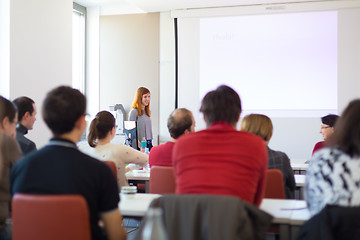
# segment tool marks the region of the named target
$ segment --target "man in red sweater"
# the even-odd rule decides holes
[[[217,89],[206,94],[202,101],[200,110],[203,114],[207,129],[180,137],[174,146],[173,153],[174,168],[176,177],[176,193],[181,194],[205,194],[228,195],[237,196],[243,200],[259,206],[263,198],[265,182],[266,171],[268,163],[268,158],[266,146],[262,139],[250,133],[236,130],[236,125],[239,120],[241,111],[241,103],[239,95],[231,88],[223,85],[218,87]]]
[[[173,166],[172,155],[173,147],[178,138],[183,135],[189,133],[194,132],[195,121],[192,113],[187,109],[183,108],[179,108],[174,110],[170,115],[167,122],[167,126],[171,137],[170,141],[158,146],[153,147],[150,152],[149,159],[149,163],[150,167],[154,165],[163,166]]]

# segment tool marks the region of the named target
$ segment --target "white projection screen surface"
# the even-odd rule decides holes
[[[243,109],[242,116],[252,113],[262,113],[272,118],[274,126],[274,134],[270,144],[276,149],[281,150],[296,158],[306,158],[310,156],[314,144],[322,139],[319,133],[320,117],[332,113],[339,114],[351,99],[359,97],[360,67],[358,63],[360,48],[357,42],[360,38],[360,8],[272,14],[263,14],[219,17],[192,17],[178,18],[178,107],[188,108],[194,113],[197,130],[205,129],[205,124],[199,111],[201,100],[206,93],[223,84],[233,87],[241,97]],[[288,143],[293,140],[295,134],[300,139],[290,147]],[[297,144],[302,144],[305,149],[299,149]],[[300,126],[297,131],[293,126]]]
[[[208,91],[215,88],[221,83],[225,83],[237,90],[243,100],[243,108],[247,111],[268,111],[272,116],[279,112],[283,116],[293,116],[293,111],[289,114],[287,110],[299,110],[299,116],[312,114],[314,110],[336,111],[337,105],[337,12],[321,12],[319,13],[308,13],[284,14],[200,19],[200,96],[204,96]],[[325,85],[328,91],[322,91]]]
[[[236,89],[242,100],[244,112],[260,112],[275,117],[317,117],[325,112],[337,112],[337,106],[337,11],[324,12],[297,13],[205,18],[195,20],[194,26],[198,28],[198,49],[194,52],[199,60],[198,75],[198,92],[196,101],[200,101],[207,92],[222,84],[226,84]],[[180,77],[179,81],[187,81]]]

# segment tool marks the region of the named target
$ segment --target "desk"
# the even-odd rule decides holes
[[[304,198],[304,187],[306,179],[306,175],[300,175],[294,174],[296,186],[295,193],[295,198],[301,200],[305,199]]]
[[[294,175],[295,179],[296,187],[304,187],[306,179],[306,175],[300,175],[296,174]]]
[[[306,221],[310,219],[310,213],[308,209],[305,201],[297,201],[295,205],[294,204],[294,209],[292,212],[290,219],[290,223],[291,231],[290,229],[291,235],[291,239],[296,239],[296,237],[298,233],[300,228]]]
[[[145,192],[148,193],[149,193],[149,187],[150,171],[146,170],[134,170],[127,172],[126,175],[127,180],[131,182],[132,181],[136,183],[145,183]]]
[[[303,175],[305,174],[308,167],[308,164],[307,164],[303,162],[291,162],[291,166],[294,172],[294,174],[299,174]]]
[[[120,196],[121,200],[118,206],[120,210],[123,217],[144,217],[147,210],[152,200],[157,198],[161,196],[162,195],[156,194],[146,194],[136,193],[138,194],[134,194],[134,196],[130,197],[125,196],[121,193]]]
[[[133,170],[126,173],[126,178],[129,180],[134,180],[149,181],[150,177],[150,171],[144,170]]]
[[[274,217],[273,222],[275,224],[280,224],[280,239],[283,240],[291,239],[295,239],[299,229],[310,217],[309,211],[306,207],[306,202],[299,200],[293,200],[271,199],[263,199],[263,200],[260,206],[260,209],[270,214]]]

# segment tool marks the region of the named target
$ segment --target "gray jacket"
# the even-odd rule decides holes
[[[266,232],[270,225],[273,217],[259,209],[254,205],[247,203],[236,197],[228,196],[202,195],[164,195],[164,196],[154,200],[149,207],[160,207],[163,211],[163,217],[169,240],[217,240],[221,239],[228,240],[233,240],[237,239],[246,240],[256,240],[265,239]],[[140,239],[141,235],[141,231],[146,221],[144,220],[140,229],[136,239]]]

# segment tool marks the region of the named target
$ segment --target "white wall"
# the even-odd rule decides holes
[[[0,54],[0,95],[1,95],[7,98],[9,97],[9,77],[10,53],[9,49],[10,45],[10,0],[0,0]]]
[[[93,7],[87,8],[86,31],[86,91],[88,107],[88,112],[93,118],[99,110],[100,98],[99,92],[100,80],[100,57],[99,53],[100,41],[100,11],[99,7]]]
[[[152,13],[150,14],[141,14],[110,16],[104,16],[100,17],[100,110],[109,110],[109,105],[122,104],[128,114],[134,97],[136,89],[142,86],[148,88],[151,92],[151,101],[150,106],[154,140],[154,144],[157,144],[159,131],[159,13]]]
[[[169,115],[175,108],[175,43],[174,20],[169,13],[161,13],[160,16],[160,75],[159,98],[159,143],[161,144],[166,142],[170,140],[170,135],[167,128],[167,120]]]
[[[38,108],[37,120],[34,126],[34,130],[29,132],[28,137],[34,141],[39,148],[46,143],[51,135],[48,129],[42,119],[41,114],[42,101],[49,90],[60,85],[71,85],[72,81],[72,0],[11,0],[10,11],[10,96],[11,100],[17,97],[24,95],[28,96],[34,100]]]
[[[360,45],[358,44],[360,39],[360,31],[356,23],[360,23],[359,5],[359,1],[330,1],[326,2],[293,4],[286,4],[280,12],[294,12],[318,10],[316,11],[340,9],[339,14],[339,26],[347,26],[344,28],[339,28],[338,40],[339,44],[338,61],[340,63],[338,67],[338,109],[340,115],[350,100],[360,97],[360,82],[359,78],[360,74]],[[312,150],[315,143],[322,140],[319,130],[320,126],[320,118],[273,118],[274,130],[273,137],[270,142],[270,146],[274,149],[286,152],[292,160],[308,159],[311,155]],[[242,15],[253,14],[267,14],[272,12],[265,6],[246,6],[242,7],[180,10],[172,12],[172,17],[177,17],[190,18],[200,16]],[[191,67],[197,66],[199,62],[195,55],[191,60],[183,63]],[[185,84],[185,99],[189,94],[190,90],[194,91],[197,86],[196,83],[190,86]],[[200,115],[196,119],[198,124],[196,130],[201,130],[205,125],[201,123]],[[186,79],[193,78],[198,79],[195,74],[188,71]],[[324,84],[322,91],[327,92],[326,84]],[[192,49],[188,47],[186,53],[191,53]],[[198,107],[194,107],[193,111],[197,111]],[[162,129],[164,123],[159,123]],[[193,38],[190,42],[197,42]],[[189,106],[194,105],[192,101]],[[358,8],[357,11],[351,8]],[[180,85],[185,83],[178,82]],[[306,98],[306,94],[302,97]],[[179,107],[184,107],[180,104]],[[348,24],[349,22],[355,24]]]

